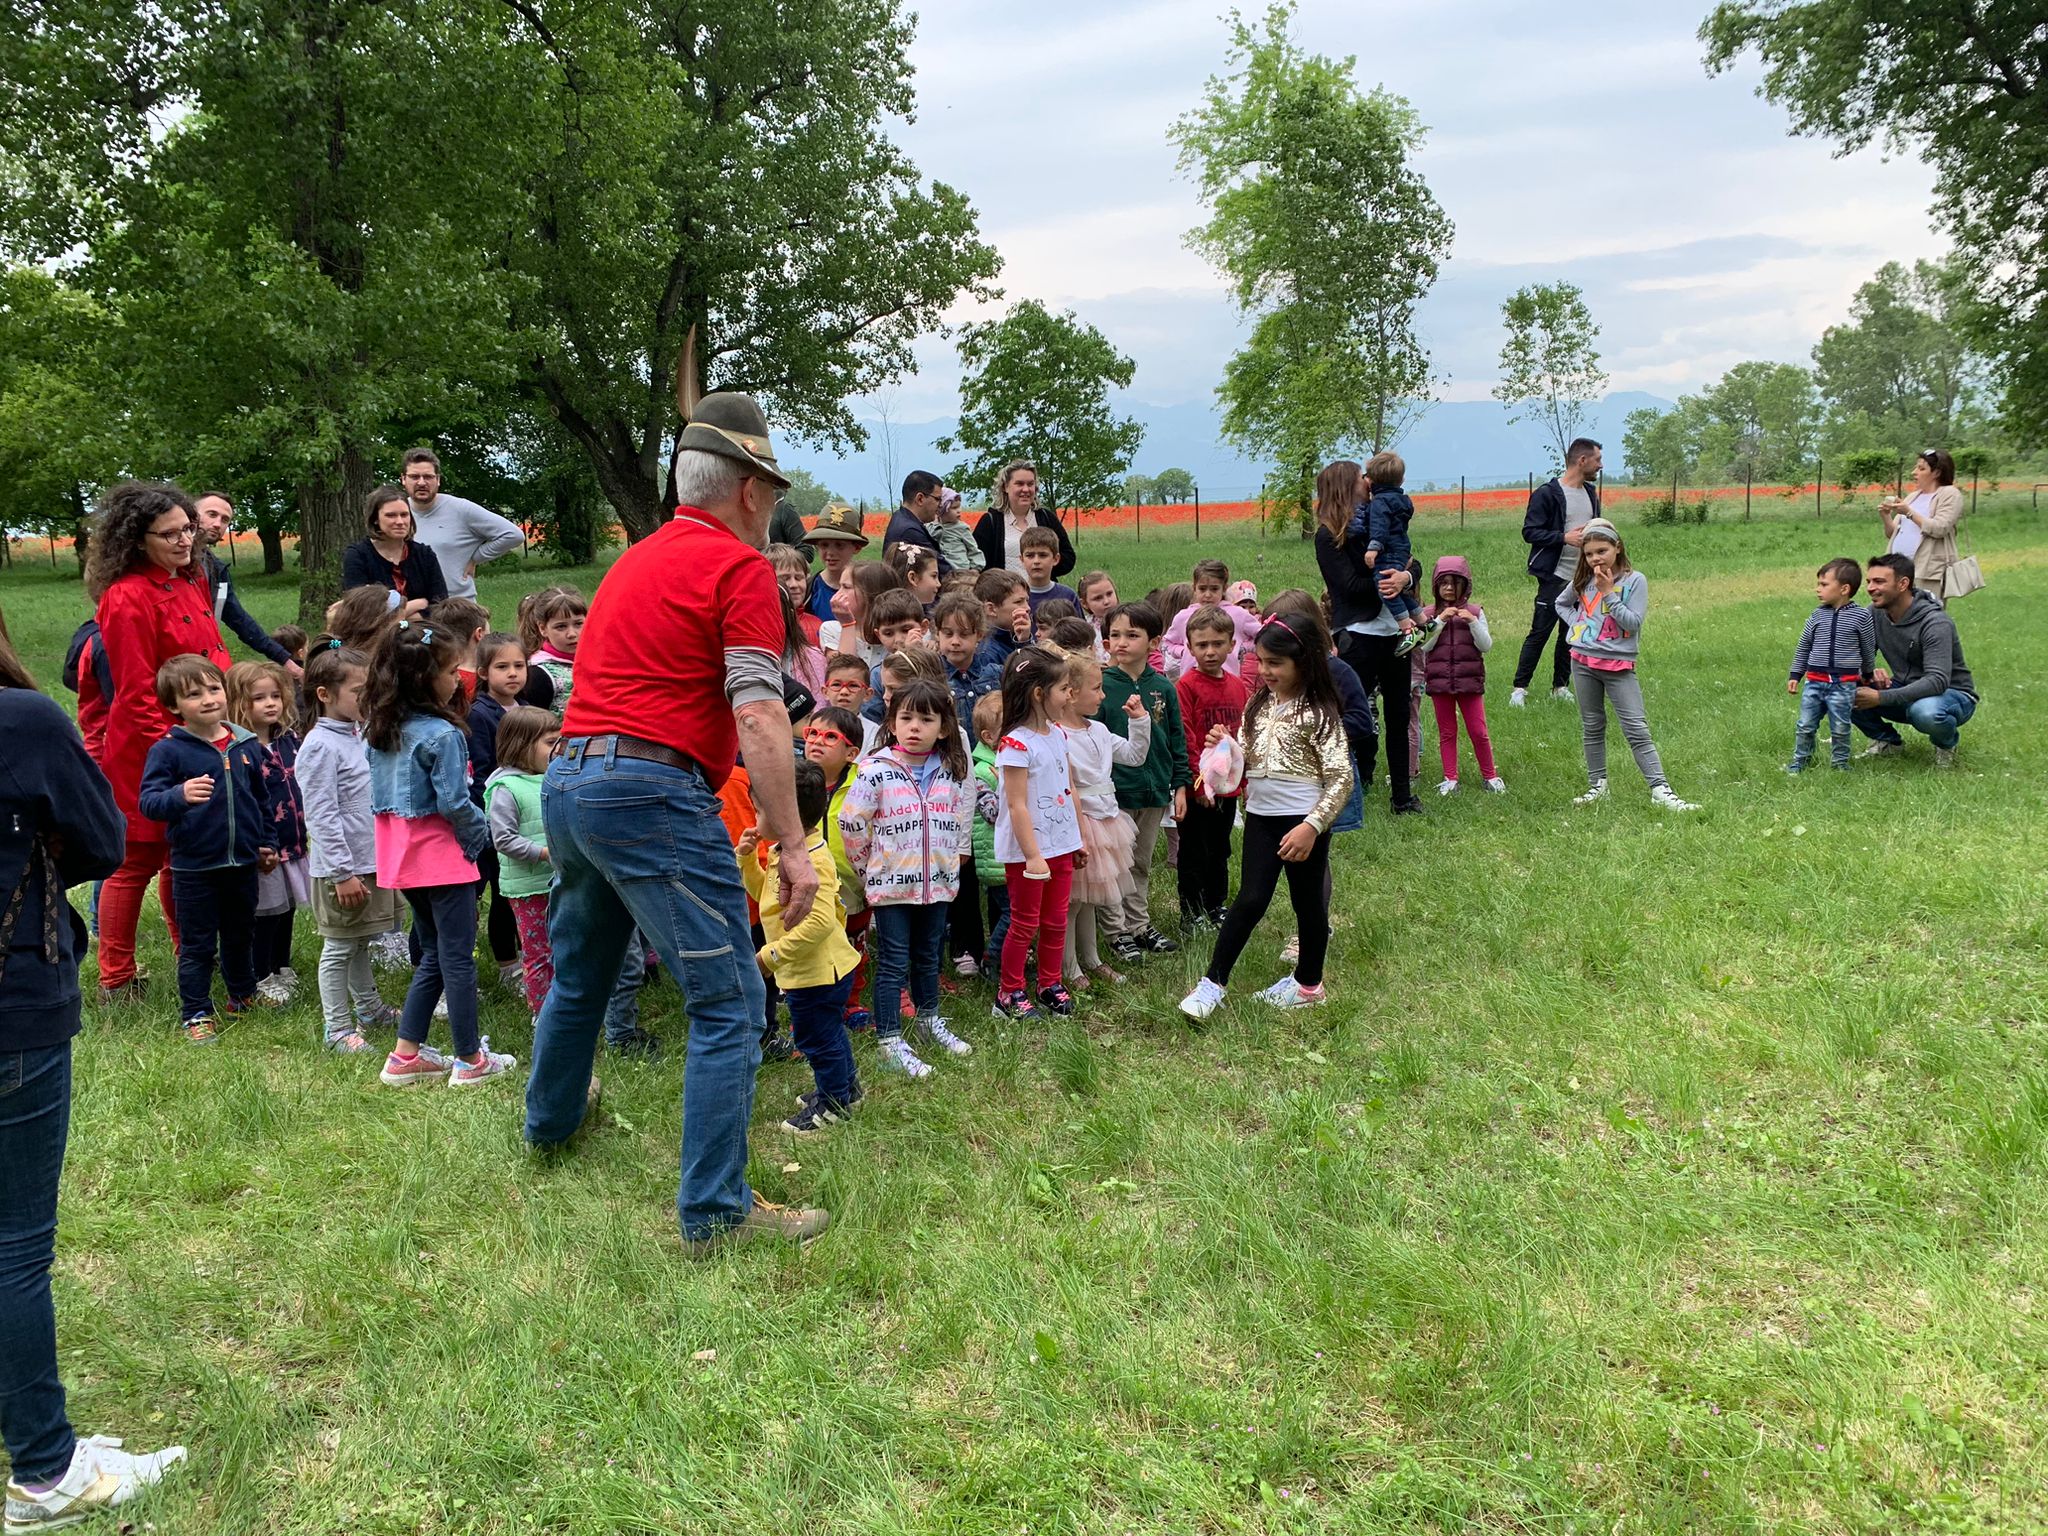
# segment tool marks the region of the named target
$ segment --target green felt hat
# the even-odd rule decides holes
[[[791,481],[777,466],[763,412],[750,394],[717,391],[699,400],[677,443],[678,450],[693,450],[716,454],[736,463],[746,472],[786,489]]]
[[[861,514],[854,508],[842,503],[833,503],[824,508],[810,531],[805,537],[805,542],[814,544],[833,540],[850,541],[864,547],[870,542],[863,530]]]

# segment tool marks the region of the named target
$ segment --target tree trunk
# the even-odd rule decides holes
[[[303,573],[299,609],[299,623],[311,634],[325,628],[325,608],[339,595],[340,554],[361,530],[360,510],[374,483],[369,460],[356,444],[346,443],[318,479],[299,486],[300,552]]]
[[[267,519],[261,519],[256,526],[262,551],[261,574],[268,576],[282,573],[284,566],[281,529],[276,523]]]
[[[84,573],[89,556],[90,531],[92,523],[92,512],[86,501],[83,487],[75,482],[72,488],[72,512],[74,523],[72,541],[81,577]]]

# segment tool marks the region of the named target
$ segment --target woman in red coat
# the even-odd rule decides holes
[[[141,904],[150,880],[164,871],[168,853],[165,826],[139,815],[139,787],[148,750],[177,722],[156,699],[155,679],[162,662],[181,654],[204,655],[225,671],[230,663],[219,630],[204,572],[195,555],[196,512],[192,499],[176,486],[126,481],[105,493],[91,540],[86,586],[97,602],[97,618],[115,684],[107,715],[102,765],[127,824],[127,851],[121,868],[105,882],[100,899],[99,973],[103,1001],[141,995],[134,953]],[[159,881],[159,893],[175,944],[175,914],[167,875]]]

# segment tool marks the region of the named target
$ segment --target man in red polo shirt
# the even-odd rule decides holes
[[[716,794],[743,755],[765,838],[800,846],[789,719],[782,700],[782,605],[772,569],[760,552],[777,496],[789,484],[775,464],[764,417],[750,396],[720,392],[703,398],[680,437],[671,473],[677,510],[670,523],[623,554],[598,587],[578,649],[575,688],[543,790],[544,819],[556,881],[549,924],[556,976],[536,1027],[524,1136],[535,1147],[564,1143],[583,1120],[598,1032],[632,930],[646,934],[684,993],[690,1024],[684,1086],[679,1217],[686,1252],[701,1253],[729,1235],[809,1238],[826,1226],[824,1211],[784,1209],[754,1198],[744,1178],[764,994],[750,938],[746,899]],[[780,893],[787,922],[800,921],[816,897],[817,877],[805,860],[786,860]]]

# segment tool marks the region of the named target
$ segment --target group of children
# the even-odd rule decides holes
[[[940,573],[931,549],[898,544],[880,561],[852,561],[866,536],[835,509],[810,534],[825,569],[791,546],[770,546],[785,602],[785,657],[807,856],[827,880],[814,913],[787,929],[773,895],[779,850],[759,844],[744,763],[722,792],[768,990],[763,1053],[788,1055],[779,1002],[816,1079],[788,1127],[801,1135],[831,1123],[860,1097],[846,1030],[872,1027],[882,1064],[918,1079],[973,1048],[945,1018],[943,996],[965,977],[994,976],[993,1014],[1017,1020],[1075,1012],[1077,994],[1180,944],[1151,916],[1150,875],[1162,832],[1177,873],[1181,936],[1216,930],[1208,969],[1181,1009],[1208,1017],[1284,875],[1295,915],[1289,972],[1259,995],[1281,1008],[1320,1003],[1329,930],[1331,836],[1360,824],[1375,732],[1369,699],[1334,647],[1324,604],[1296,588],[1265,604],[1218,559],[1197,562],[1188,581],[1124,602],[1106,571],[1056,583],[1057,536],[1033,527],[1018,540],[1023,574],[1003,569]],[[307,650],[294,730],[285,672],[261,661],[219,672],[195,656],[167,664],[157,687],[181,723],[151,754],[142,809],[169,826],[179,911],[181,1019],[193,1042],[213,1039],[219,1015],[292,997],[291,917],[309,903],[324,947],[317,974],[326,1043],[345,1054],[370,1051],[369,1033],[396,1024],[383,1082],[477,1084],[513,1067],[479,1032],[475,951],[480,893],[488,889],[493,957],[537,1017],[551,984],[544,779],[588,606],[575,590],[554,586],[522,600],[518,634],[491,631],[488,611],[464,598],[403,618],[378,588],[346,593]],[[1587,527],[1579,577],[1560,598],[1584,720],[1591,802],[1604,795],[1604,709],[1611,701],[1659,803],[1684,807],[1663,781],[1632,674],[1647,592],[1609,522]],[[1465,560],[1439,559],[1425,604],[1396,614],[1438,721],[1444,795],[1456,790],[1461,722],[1488,790],[1502,792],[1482,707],[1489,633]],[[1380,485],[1358,515],[1368,563],[1411,570],[1404,499]],[[404,943],[415,970],[401,1011],[378,996],[372,958]],[[652,1054],[652,1036],[606,1021],[611,1044]],[[646,955],[635,940],[619,995],[636,991]],[[435,1017],[448,1018],[453,1056],[425,1044]],[[1242,850],[1234,899],[1229,861],[1241,806]],[[216,955],[228,1001],[217,1011],[211,996]]]

